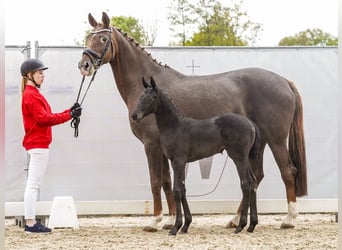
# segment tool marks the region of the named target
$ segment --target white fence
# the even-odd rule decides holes
[[[143,204],[149,204],[152,198],[149,181],[148,168],[142,145],[131,133],[127,116],[127,109],[118,92],[109,66],[105,65],[99,71],[84,103],[79,137],[75,138],[69,124],[53,127],[54,140],[51,146],[49,164],[40,195],[41,204],[52,201],[54,196],[72,196],[77,204],[102,204],[106,202],[114,206],[127,202],[133,206],[141,205],[141,210],[148,213]],[[338,84],[337,47],[291,47],[287,48],[209,47],[159,48],[151,47],[146,49],[158,60],[185,74],[210,74],[252,66],[262,67],[278,73],[294,82],[303,98],[306,146],[307,152],[309,195],[301,200],[306,211],[310,211],[311,206],[319,201],[317,206],[311,210],[337,211],[338,181]],[[6,216],[21,211],[26,174],[26,153],[21,144],[23,133],[21,113],[20,75],[19,71],[20,65],[27,56],[24,46],[12,46],[5,49],[6,81],[6,169],[5,186]],[[83,48],[79,47],[46,47],[37,48],[38,56],[49,68],[46,72],[46,78],[42,91],[49,101],[54,111],[59,112],[71,106],[76,98],[81,78],[77,67]],[[239,180],[233,163],[229,160],[217,189],[211,194],[198,197],[193,197],[213,190],[223,169],[226,155],[215,155],[209,178],[203,180],[198,162],[190,164],[187,177],[187,194],[194,205],[202,202],[235,201],[240,199],[241,195]],[[264,167],[265,177],[258,190],[258,202],[273,200],[286,210],[285,189],[278,169],[268,148],[265,153]],[[128,204],[125,209],[112,209],[113,213],[126,213]]]

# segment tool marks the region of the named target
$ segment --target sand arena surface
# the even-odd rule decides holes
[[[293,229],[279,229],[284,214],[259,215],[259,222],[253,233],[248,233],[245,228],[241,233],[235,234],[233,229],[228,229],[224,227],[234,215],[194,215],[188,234],[177,233],[177,236],[169,236],[167,231],[161,229],[155,233],[143,232],[142,227],[149,224],[152,216],[108,216],[96,217],[92,216],[79,218],[80,229],[54,229],[52,233],[44,235],[38,234],[25,234],[23,229],[15,225],[15,221],[12,217],[5,220],[5,244],[6,250],[19,249],[27,250],[82,249],[100,250],[105,249],[120,249],[124,250],[133,249],[182,249],[186,250],[193,249],[203,250],[216,249],[263,249],[292,249],[337,249],[338,225],[335,221],[335,214],[300,214],[297,220],[297,226]]]

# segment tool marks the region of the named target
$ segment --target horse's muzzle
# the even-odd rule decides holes
[[[81,75],[86,76],[91,76],[94,70],[94,68],[91,63],[90,63],[87,61],[83,62],[82,64],[81,60],[78,64],[78,67],[80,71]]]

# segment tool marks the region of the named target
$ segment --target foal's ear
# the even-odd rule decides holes
[[[150,82],[153,89],[156,89],[156,84],[152,76]]]
[[[143,76],[142,78],[142,82],[145,89],[146,89],[150,86],[149,85],[145,80]]]
[[[110,26],[110,20],[108,16],[105,12],[102,12],[102,21],[104,25],[104,28],[109,28]]]
[[[93,16],[92,16],[90,12],[88,15],[88,20],[90,25],[95,28],[97,26],[97,22]]]

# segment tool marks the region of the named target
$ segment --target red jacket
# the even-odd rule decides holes
[[[37,148],[48,148],[52,140],[52,131],[51,127],[65,122],[71,119],[70,109],[65,110],[64,112],[58,113],[52,113],[51,108],[44,96],[40,92],[37,88],[29,85],[28,84],[25,88],[22,98],[22,109],[23,121],[25,132],[23,140],[23,145],[26,150]]]

